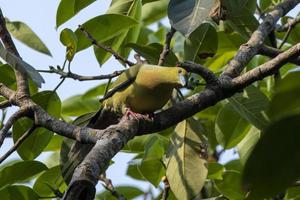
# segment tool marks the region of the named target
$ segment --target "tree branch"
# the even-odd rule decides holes
[[[15,152],[20,145],[30,136],[37,127],[35,125],[32,127],[24,133],[6,153],[1,157],[0,158],[0,164],[6,159],[14,152]]]
[[[70,72],[65,72],[59,69],[53,68],[55,67],[50,67],[50,70],[38,70],[39,72],[46,73],[52,73],[60,75],[63,78],[71,78],[75,80],[82,81],[102,80],[105,79],[111,79],[120,75],[124,70],[122,70],[116,71],[110,74],[105,75],[93,76],[84,76],[80,75]]]
[[[158,64],[160,66],[164,65],[165,60],[169,53],[170,49],[170,45],[172,38],[176,31],[172,26],[170,30],[166,35],[165,44],[164,43],[163,51],[161,52]]]
[[[295,26],[299,23],[300,23],[300,15],[299,15],[293,19],[288,19],[287,23],[281,26],[277,26],[276,29],[277,32],[285,32],[289,30],[289,29],[294,27]]]
[[[259,26],[257,30],[251,35],[251,37],[247,43],[242,45],[237,53],[233,59],[228,63],[228,67],[225,70],[222,75],[224,77],[234,78],[238,76],[242,71],[246,65],[258,52],[262,45],[264,40],[275,27],[277,21],[289,11],[295,7],[300,1],[300,0],[286,0],[275,7],[273,11],[272,11],[266,15],[263,21]]]
[[[21,58],[11,37],[6,27],[5,19],[2,13],[2,11],[0,8],[0,37],[5,47],[9,52],[18,57]],[[15,69],[15,72],[17,84],[17,96],[18,94],[19,98],[28,97],[29,95],[29,89],[28,80],[26,74],[20,70]]]
[[[29,110],[27,109],[20,109],[11,116],[4,125],[0,131],[0,148],[2,145],[4,140],[10,129],[17,120],[24,116],[26,116],[27,113],[28,115]]]
[[[114,187],[111,180],[108,178],[107,178],[105,173],[103,174],[101,174],[99,178],[100,181],[104,182],[104,185],[103,186],[115,197],[119,200],[126,200],[126,199],[123,194],[119,193]]]
[[[122,62],[127,64],[130,66],[136,65],[134,63],[124,58],[110,47],[108,46],[106,46],[100,43],[96,40],[94,38],[86,29],[85,31],[85,28],[80,25],[79,26],[79,30],[83,32],[83,33],[91,42],[91,43],[99,48],[100,48],[110,53],[118,60],[122,61]]]

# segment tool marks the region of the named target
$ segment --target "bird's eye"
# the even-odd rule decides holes
[[[180,69],[179,68],[178,73],[182,73],[182,70]]]

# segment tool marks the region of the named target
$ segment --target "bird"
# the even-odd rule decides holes
[[[156,111],[160,109],[171,99],[173,90],[176,88],[186,87],[188,74],[185,69],[178,67],[169,67],[146,64],[137,64],[122,73],[112,85],[111,89],[107,93],[102,99],[102,106],[96,114],[87,114],[74,121],[76,125],[84,125],[91,128],[100,129],[105,129],[110,125],[118,123],[121,117],[127,114],[132,115],[135,117],[148,114],[152,114]],[[80,164],[86,155],[92,148],[94,144],[82,144],[76,141],[71,148],[68,154],[68,161],[62,165],[62,174],[67,184],[71,179],[71,177],[76,166]],[[85,124],[86,118],[92,118],[89,122]]]

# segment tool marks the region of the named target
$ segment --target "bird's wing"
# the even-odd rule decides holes
[[[117,91],[120,91],[125,89],[134,82],[136,77],[138,73],[140,68],[143,65],[134,65],[120,75],[117,79],[112,85],[110,90],[107,93],[100,101],[102,101],[109,98],[114,95]]]

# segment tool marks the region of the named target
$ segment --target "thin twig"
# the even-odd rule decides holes
[[[100,48],[110,53],[118,60],[122,61],[124,63],[128,64],[130,66],[136,65],[134,63],[124,58],[118,53],[111,48],[112,47],[106,46],[100,43],[95,39],[94,38],[83,26],[79,25],[79,30],[83,32],[82,33],[91,41],[91,43],[99,48]]]
[[[62,85],[66,78],[65,77],[63,78],[62,79],[58,84],[53,90],[54,92],[57,91],[58,88]]]
[[[119,76],[125,70],[122,70],[116,71],[110,74],[105,75],[93,76],[84,76],[80,75],[70,72],[65,72],[59,69],[53,68],[55,67],[50,67],[50,70],[38,70],[39,72],[44,73],[48,73],[57,74],[64,78],[71,78],[75,80],[82,81],[88,81],[99,80],[110,79]]]
[[[30,111],[25,109],[21,109],[19,110],[12,115],[4,125],[0,131],[0,147],[2,146],[3,142],[6,137],[6,136],[8,133],[8,132],[13,125],[15,121],[16,121],[20,118],[26,115],[26,114]]]
[[[107,178],[105,173],[104,173],[100,175],[99,180],[105,183],[104,184],[103,186],[109,191],[110,191],[111,194],[119,200],[126,200],[126,199],[123,194],[120,193],[116,190],[115,189],[113,185],[111,180],[108,178]]]
[[[283,39],[281,43],[278,48],[281,49],[286,42],[292,30],[292,28],[290,25],[286,33],[285,34]]]
[[[16,151],[19,146],[30,136],[37,127],[38,126],[33,125],[30,129],[25,132],[15,143],[0,159],[0,164],[7,158],[15,151]]]
[[[169,53],[170,49],[170,45],[172,38],[176,31],[172,26],[170,30],[166,35],[166,37],[164,47],[162,52],[161,52],[158,64],[160,66],[164,65],[165,60]]]

